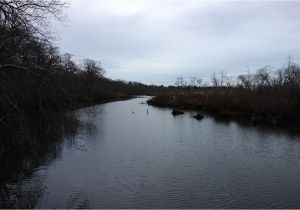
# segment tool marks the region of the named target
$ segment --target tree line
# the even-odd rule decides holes
[[[58,115],[56,113],[91,104],[98,103],[108,99],[119,98],[125,98],[135,95],[153,94],[168,91],[167,89],[161,86],[150,86],[139,83],[131,82],[117,81],[111,80],[105,77],[105,72],[100,62],[89,59],[85,59],[81,62],[75,62],[71,54],[61,54],[58,48],[53,45],[53,40],[55,40],[55,35],[49,29],[49,19],[53,18],[58,21],[65,21],[64,11],[68,6],[68,2],[57,0],[0,0],[0,125],[6,130],[8,129],[14,132],[26,130],[27,125],[26,120],[33,115],[43,115],[51,119],[50,115]]]
[[[250,73],[249,71],[245,74],[241,74],[236,77],[230,76],[224,71],[219,72],[218,74],[214,72],[210,77],[210,81],[206,81],[200,78],[192,77],[188,80],[187,80],[182,77],[178,77],[175,83],[175,87],[188,89],[190,88],[199,89],[207,87],[212,88],[228,88],[232,87],[249,89],[274,88],[285,87],[294,88],[298,88],[300,85],[300,66],[292,61],[291,56],[289,56],[288,61],[286,66],[274,71],[273,72],[271,66],[266,66],[257,70],[255,73]]]
[[[191,108],[204,111],[209,111],[229,115],[237,115],[246,116],[257,120],[275,122],[291,121],[300,120],[300,66],[294,62],[289,58],[287,64],[278,70],[274,71],[268,66],[259,69],[254,73],[250,73],[242,74],[234,78],[229,76],[224,72],[220,72],[219,74],[213,73],[210,79],[210,83],[203,83],[201,79],[193,78],[188,82],[181,77],[177,79],[175,85],[179,88],[175,94],[164,94],[150,100],[149,104],[159,106],[163,106],[183,108]]]

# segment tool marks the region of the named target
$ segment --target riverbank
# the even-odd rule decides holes
[[[285,96],[281,94],[272,94],[262,91],[258,92],[254,90],[250,91],[232,88],[232,89],[215,90],[192,92],[183,92],[171,95],[159,95],[147,101],[147,104],[158,107],[165,107],[183,110],[194,110],[200,112],[212,113],[211,114],[228,118],[232,118],[241,117],[249,120],[255,125],[261,123],[270,123],[276,125],[282,125],[288,123],[295,123],[300,121],[300,114],[296,106],[298,99],[297,97],[292,101],[283,97]],[[292,104],[293,106],[288,106],[288,104]]]

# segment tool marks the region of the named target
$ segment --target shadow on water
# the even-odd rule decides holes
[[[217,114],[209,113],[208,116],[212,117],[215,123],[230,125],[231,123],[235,123],[239,125],[241,128],[248,129],[254,129],[258,132],[261,133],[270,132],[276,135],[280,135],[283,134],[289,136],[292,140],[293,138],[294,137],[299,137],[300,135],[300,125],[297,123],[292,122],[288,123],[286,123],[283,125],[274,125],[270,123],[261,123],[257,125],[253,125],[253,123],[247,118],[242,117],[238,116],[230,117],[224,116]]]
[[[299,139],[300,133],[300,124],[296,122],[286,122],[282,125],[274,125],[270,123],[263,122],[256,125],[253,124],[249,118],[236,115],[237,116],[231,116],[221,115],[218,113],[203,111],[199,111],[208,118],[209,118],[213,119],[215,123],[229,126],[231,123],[235,123],[240,127],[246,129],[254,129],[258,132],[261,133],[270,132],[274,134],[279,135],[281,134],[286,135],[293,139],[293,137],[298,137],[295,139]],[[151,108],[154,108],[162,111],[166,111],[171,113],[173,109],[172,108],[164,107],[155,107],[157,106]],[[191,114],[191,116],[198,112],[194,110],[188,109],[182,109],[185,113],[186,114]],[[174,116],[175,119],[178,116]]]
[[[39,198],[43,196],[45,189],[43,185],[43,176],[35,175],[36,169],[47,165],[52,161],[60,157],[63,143],[67,143],[71,147],[74,143],[74,136],[85,130],[87,134],[92,133],[95,128],[90,120],[83,122],[79,121],[76,115],[71,113],[61,115],[41,116],[30,115],[26,120],[26,127],[24,127],[22,131],[15,132],[11,129],[5,126],[0,127],[0,134],[1,138],[0,145],[0,208],[34,208],[37,204]],[[34,178],[34,182],[28,182]],[[75,199],[76,201],[76,195],[70,202]]]

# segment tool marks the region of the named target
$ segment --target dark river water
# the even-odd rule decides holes
[[[245,123],[218,119],[207,116],[200,122],[191,117],[194,112],[186,112],[183,116],[173,117],[170,109],[161,109],[142,104],[148,98],[138,98],[133,100],[114,102],[95,106],[76,111],[75,114],[80,121],[78,128],[70,135],[63,134],[61,141],[43,146],[34,146],[42,151],[34,155],[30,154],[24,158],[15,159],[16,153],[12,153],[14,162],[4,163],[11,166],[7,177],[2,178],[0,207],[69,208],[300,208],[300,136],[298,132],[263,126],[254,127]]]

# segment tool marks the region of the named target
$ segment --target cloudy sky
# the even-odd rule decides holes
[[[69,52],[77,58],[91,58],[100,61],[107,72],[106,76],[113,79],[120,79],[130,81],[137,81],[149,84],[173,84],[177,77],[182,76],[186,78],[194,77],[209,78],[212,72],[225,71],[229,74],[233,75],[247,71],[248,67],[252,71],[265,65],[271,65],[274,69],[283,66],[288,56],[292,55],[295,62],[300,62],[300,1],[219,1],[187,0],[72,0],[69,8],[66,12],[69,20],[62,25],[58,23],[53,23],[53,30],[57,32],[60,38],[55,44],[60,47],[62,52]]]

